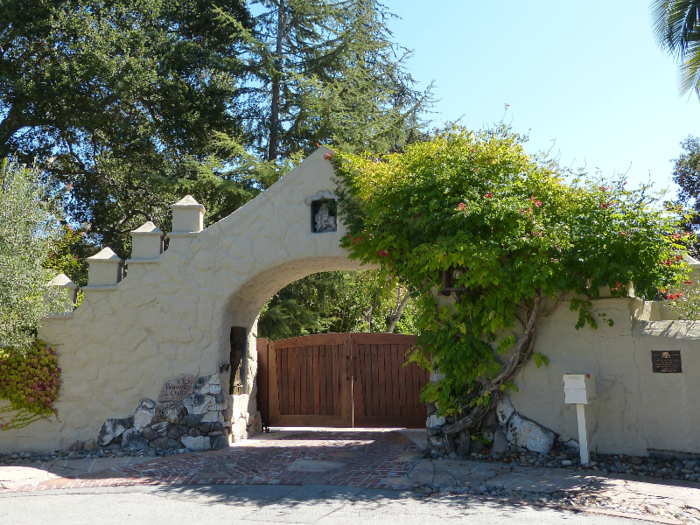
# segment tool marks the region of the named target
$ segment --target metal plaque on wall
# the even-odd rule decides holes
[[[653,373],[682,373],[681,351],[667,351],[651,351],[652,363],[652,369]]]

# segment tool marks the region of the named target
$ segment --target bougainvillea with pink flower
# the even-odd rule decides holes
[[[565,302],[579,314],[577,329],[597,328],[598,317],[591,301],[599,297],[600,288],[612,289],[613,295],[625,296],[632,281],[638,296],[653,298],[661,288],[676,289],[689,277],[683,256],[689,237],[679,235],[678,210],[661,209],[650,189],[628,190],[624,181],[589,180],[582,174],[566,174],[551,157],[526,155],[522,138],[503,125],[493,129],[476,132],[459,129],[437,135],[433,140],[408,145],[402,152],[382,156],[339,153],[332,158],[339,180],[340,210],[348,231],[342,242],[354,258],[379,265],[411,288],[420,305],[420,333],[414,357],[440,374],[441,379],[428,385],[422,395],[425,401],[437,403],[442,414],[455,416],[456,422],[443,429],[448,434],[478,430],[486,413],[493,408],[502,392],[513,385],[513,376],[532,359],[539,365],[548,361],[533,348],[538,320],[553,309],[543,304]]]

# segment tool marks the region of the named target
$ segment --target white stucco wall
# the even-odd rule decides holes
[[[332,164],[323,156],[331,150],[320,148],[298,167],[266,191],[228,217],[196,234],[178,239],[154,263],[130,264],[127,276],[112,290],[86,290],[84,302],[69,319],[46,319],[41,328],[39,336],[57,346],[63,381],[62,392],[56,404],[58,418],[36,423],[22,429],[0,432],[0,452],[54,450],[96,437],[105,419],[125,417],[133,413],[140,398],[156,399],[167,378],[186,373],[202,376],[218,373],[220,364],[229,362],[230,327],[234,325],[252,328],[264,303],[282,287],[304,276],[321,271],[358,269],[359,264],[348,259],[345,250],[338,246],[345,229],[340,223],[337,232],[311,233],[311,209],[304,200],[322,190],[334,191]],[[255,344],[248,344],[248,365],[251,374],[256,370]],[[228,374],[222,374],[222,384],[228,385]],[[253,382],[247,381],[247,391],[252,392]]]
[[[322,147],[282,180],[225,219],[196,234],[184,234],[171,241],[171,247],[153,262],[130,263],[127,277],[112,288],[87,290],[84,303],[68,318],[46,319],[39,336],[57,346],[63,381],[62,393],[56,404],[59,418],[32,424],[24,429],[0,432],[0,452],[57,450],[96,437],[105,419],[131,416],[141,397],[156,399],[166,379],[183,374],[202,376],[218,373],[220,364],[229,362],[231,325],[248,327],[249,335],[246,390],[251,396],[250,405],[239,410],[254,412],[255,386],[251,380],[258,368],[254,341],[256,320],[264,303],[283,286],[314,272],[360,268],[338,244],[345,230],[340,223],[337,232],[317,234],[311,232],[311,210],[304,198],[335,189],[332,166],[322,157],[330,151]],[[551,364],[538,369],[532,362],[515,378],[521,392],[512,394],[513,405],[522,414],[566,437],[576,438],[575,407],[565,405],[561,379],[564,373],[591,373],[595,378],[599,398],[588,410],[593,428],[591,448],[598,451],[646,454],[650,450],[700,452],[700,418],[696,417],[700,388],[700,323],[657,321],[662,311],[633,299],[604,299],[594,302],[594,309],[615,320],[614,327],[574,329],[577,316],[564,305],[540,321],[535,350],[548,356]],[[683,374],[652,374],[650,350],[682,350]],[[228,374],[221,374],[222,385],[228,385]]]
[[[586,408],[592,432],[590,448],[599,452],[645,455],[651,450],[662,450],[700,453],[700,344],[700,322],[634,320],[645,310],[642,303],[634,299],[603,299],[593,302],[593,309],[614,319],[613,328],[603,324],[596,330],[588,327],[575,331],[577,314],[570,311],[565,305],[539,323],[535,350],[548,356],[550,364],[539,369],[531,361],[516,379],[520,391],[510,395],[515,408],[524,415],[567,438],[577,439],[576,405],[565,405],[562,378],[565,373],[590,373],[595,379],[598,399]],[[652,373],[651,350],[681,350],[683,374]]]

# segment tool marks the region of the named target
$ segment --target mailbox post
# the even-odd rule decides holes
[[[563,384],[566,404],[576,404],[581,464],[586,466],[589,462],[588,437],[586,426],[585,405],[591,403],[595,398],[595,381],[590,374],[565,374],[563,377]]]

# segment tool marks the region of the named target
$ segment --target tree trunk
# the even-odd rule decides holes
[[[280,83],[282,75],[282,69],[283,45],[285,26],[285,10],[284,0],[279,0],[278,11],[275,59],[273,62],[272,85],[272,92],[268,159],[270,161],[276,160],[278,153],[279,130]]]
[[[396,326],[401,317],[403,310],[408,302],[410,298],[410,294],[407,288],[405,295],[401,298],[401,286],[399,286],[397,293],[397,304],[395,308],[391,312],[388,326],[387,327],[387,333],[393,333],[396,328]]]

